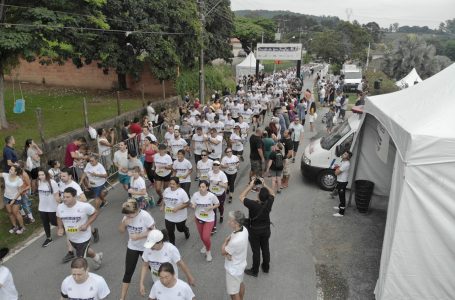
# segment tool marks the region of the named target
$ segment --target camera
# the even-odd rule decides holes
[[[254,182],[255,185],[261,185],[262,183],[262,178],[256,178]]]

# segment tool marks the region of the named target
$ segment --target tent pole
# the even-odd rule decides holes
[[[363,120],[361,129],[359,133],[359,137],[357,146],[357,150],[355,154],[354,166],[352,179],[351,188],[349,196],[348,205],[346,206],[350,207],[352,202],[352,197],[355,192],[355,179],[357,171],[357,167],[359,159],[359,157],[360,147],[363,141],[363,135],[364,129],[363,125],[365,121],[365,119]]]

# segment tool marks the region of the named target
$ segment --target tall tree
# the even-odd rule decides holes
[[[408,74],[410,70],[415,67],[422,78],[427,78],[442,70],[450,64],[450,59],[444,56],[436,56],[436,48],[432,45],[428,45],[423,38],[413,34],[409,34],[403,38],[396,41],[392,50],[385,57],[383,69],[384,73],[393,78],[399,79]]]
[[[375,22],[370,22],[362,26],[363,28],[367,29],[370,33],[374,42],[377,43],[382,39],[382,34],[383,36],[380,26]]]
[[[334,62],[339,64],[343,62],[345,58],[345,54],[344,50],[342,46],[342,42],[341,35],[337,32],[333,30],[326,30],[328,31],[321,32],[314,34],[311,40],[309,47],[310,52],[314,54],[318,57],[322,58],[326,61]]]
[[[0,23],[4,23],[0,28],[0,128],[8,128],[8,123],[6,117],[4,97],[4,75],[16,65],[21,57],[29,61],[37,59],[42,63],[62,62],[74,55],[75,45],[88,45],[96,38],[92,31],[80,28],[109,28],[100,10],[106,0],[87,0],[83,1],[49,0],[36,1],[30,0],[0,0]]]
[[[262,18],[252,18],[236,17],[235,22],[235,36],[239,39],[242,44],[242,47],[248,52],[255,48],[258,42],[260,42],[262,38],[262,34],[264,37],[264,42],[274,42],[274,35],[276,26],[274,21],[270,19]]]

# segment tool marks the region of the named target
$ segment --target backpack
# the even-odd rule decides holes
[[[342,96],[340,100],[340,105],[343,106],[343,103],[344,105],[346,99],[345,96]]]
[[[274,163],[275,167],[275,169],[279,170],[283,170],[284,166],[283,159],[283,154],[280,152],[276,152]]]

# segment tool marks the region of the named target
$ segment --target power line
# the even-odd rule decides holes
[[[32,24],[10,23],[0,23],[1,26],[8,27],[24,27],[45,28],[66,29],[83,30],[90,31],[107,32],[118,33],[131,34],[135,33],[144,34],[169,35],[195,35],[190,33],[168,32],[158,31],[153,31],[131,30],[107,29],[95,28],[85,27],[63,26],[58,25],[36,24]]]

